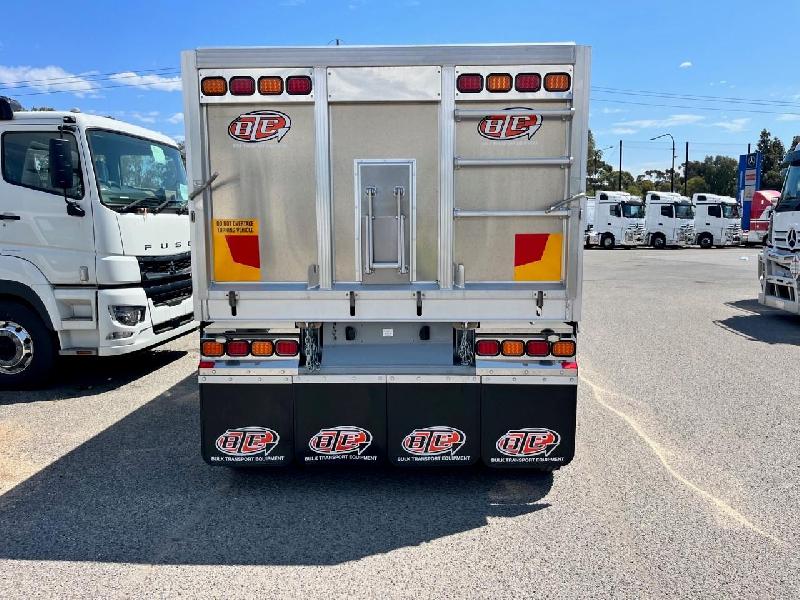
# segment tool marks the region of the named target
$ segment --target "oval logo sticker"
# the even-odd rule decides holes
[[[291,129],[291,119],[287,114],[272,110],[263,110],[242,114],[231,122],[228,128],[228,135],[235,140],[248,143],[267,142],[273,141],[279,143]]]
[[[542,116],[532,112],[528,115],[507,115],[501,114],[487,115],[480,120],[477,127],[478,132],[483,138],[500,141],[517,139],[527,135],[529,141],[540,128],[542,123]],[[504,110],[514,111],[529,110],[525,108],[508,108]]]

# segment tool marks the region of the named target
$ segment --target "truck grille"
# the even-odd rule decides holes
[[[695,243],[695,228],[691,225],[685,225],[680,227],[678,234],[678,240],[685,243],[690,244]]]
[[[644,241],[645,229],[643,224],[636,224],[628,226],[626,230],[624,236],[626,242],[643,243]]]
[[[185,275],[191,276],[191,252],[186,252],[180,254],[165,256],[141,256],[137,257],[140,269],[142,281],[149,281],[170,278]]]
[[[137,257],[140,269],[142,284],[147,297],[151,299],[155,306],[170,305],[178,304],[192,295],[191,268],[191,255],[189,251],[181,254],[166,256],[143,256]]]
[[[188,314],[164,322],[153,326],[153,331],[156,335],[179,327],[193,320],[193,314]]]

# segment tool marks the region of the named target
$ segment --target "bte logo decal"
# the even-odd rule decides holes
[[[339,426],[322,429],[309,440],[309,447],[314,453],[326,455],[362,454],[372,443],[373,436],[368,430],[353,426]]]
[[[420,456],[435,456],[447,454],[453,455],[457,453],[467,440],[464,432],[456,428],[445,426],[435,426],[425,428],[415,429],[402,440],[402,449],[410,454]]]
[[[531,112],[531,114],[521,115],[496,114],[483,117],[479,122],[477,128],[479,134],[486,139],[503,141],[517,139],[527,135],[529,141],[540,128],[542,123],[542,116]],[[530,110],[524,108],[507,108],[508,111],[517,111]]]
[[[228,430],[216,439],[216,449],[220,452],[229,456],[251,456],[259,454],[268,455],[278,443],[280,438],[277,432],[271,429],[262,427],[244,427]]]
[[[496,441],[496,449],[501,453],[507,456],[514,457],[549,456],[560,443],[560,436],[556,431],[545,428],[522,428],[510,430]]]
[[[249,143],[266,142],[274,141],[278,143],[284,138],[291,128],[291,118],[286,114],[278,111],[264,110],[242,114],[231,122],[228,128],[228,135],[235,140]]]

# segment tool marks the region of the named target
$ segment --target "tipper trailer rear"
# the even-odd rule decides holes
[[[581,304],[584,188],[588,134],[589,48],[572,44],[523,44],[519,45],[199,49],[182,54],[189,175],[193,184],[193,263],[196,316],[203,322],[199,374],[203,458],[211,464],[234,466],[389,462],[400,466],[467,465],[481,461],[490,466],[553,470],[570,462],[574,454],[578,368],[575,356]]]

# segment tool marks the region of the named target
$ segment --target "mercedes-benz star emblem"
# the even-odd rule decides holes
[[[794,249],[797,244],[797,232],[795,228],[790,228],[787,234],[787,242],[790,248]]]

